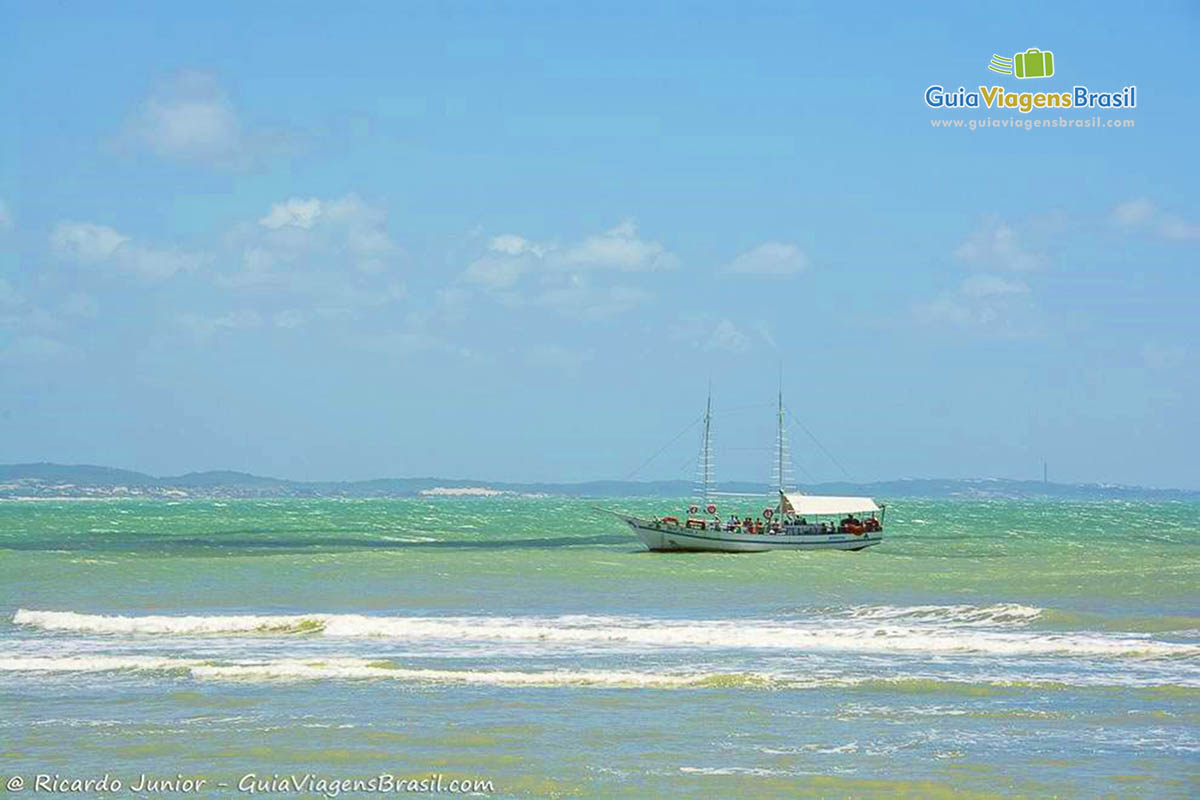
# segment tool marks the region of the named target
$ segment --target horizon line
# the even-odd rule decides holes
[[[199,470],[160,475],[140,470],[98,464],[40,461],[0,463],[0,470],[25,468],[46,467],[73,469],[96,469],[132,473],[159,481],[224,473],[291,484],[355,484],[379,481],[443,481],[461,483],[489,484],[574,486],[599,483],[643,485],[669,483],[692,484],[695,482],[685,478],[656,478],[642,479],[600,478],[560,481],[546,480],[485,479],[469,477],[452,477],[432,475],[378,476],[366,478],[302,479],[281,477],[225,468]],[[850,479],[798,482],[796,486],[850,485],[855,486],[918,481],[1030,483],[1064,487],[1091,487],[1166,492],[1197,493],[1200,488],[1148,486],[1115,482],[1071,482],[1049,481],[1039,478],[1017,478],[998,476],[945,477],[924,477],[908,476],[870,480],[854,480]],[[724,479],[713,484],[739,484],[771,488],[770,482],[760,479]]]

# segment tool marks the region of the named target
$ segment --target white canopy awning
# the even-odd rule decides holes
[[[826,496],[808,495],[797,493],[786,493],[784,496],[783,511],[803,516],[811,515],[859,513],[868,513],[880,511],[873,499],[866,497]]]

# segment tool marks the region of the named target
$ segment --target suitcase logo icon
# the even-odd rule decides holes
[[[1054,60],[1052,51],[1043,51],[1036,48],[1029,48],[1026,52],[1015,54],[1010,58],[994,54],[988,66],[989,70],[1002,74],[1014,75],[1019,79],[1052,77],[1054,73]]]

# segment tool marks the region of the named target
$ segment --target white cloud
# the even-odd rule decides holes
[[[151,248],[134,245],[117,250],[118,262],[123,268],[137,276],[150,281],[164,280],[178,273],[190,272],[199,268],[204,258],[199,254],[185,251]]]
[[[70,295],[55,308],[49,308],[26,296],[8,280],[0,277],[0,348],[7,363],[22,364],[51,360],[79,354],[78,348],[63,343],[63,338],[70,339],[74,322],[81,317],[88,317],[88,309],[79,307],[81,295],[77,293]]]
[[[388,235],[386,212],[352,194],[330,199],[292,197],[275,204],[253,224],[241,224],[228,239],[240,268],[217,276],[220,287],[245,293],[256,292],[267,302],[278,306],[265,310],[279,327],[292,328],[317,319],[348,315],[368,307],[382,307],[406,296],[406,290],[397,273],[404,256],[402,248]]]
[[[424,313],[411,313],[405,316],[399,329],[372,333],[352,337],[348,342],[353,346],[366,352],[375,353],[385,358],[405,357],[423,354],[431,354],[466,359],[473,358],[471,349],[456,344],[443,337],[440,333],[432,328],[430,317]]]
[[[986,269],[999,269],[1013,271],[1028,271],[1038,269],[1044,262],[1044,256],[1023,247],[1016,232],[1008,225],[993,218],[988,218],[979,230],[972,233],[954,252],[955,257],[969,264]]]
[[[1001,295],[1024,294],[1029,293],[1029,287],[1023,282],[993,275],[983,274],[969,277],[963,282],[961,290],[965,296],[976,298],[992,297]]]
[[[518,256],[526,254],[531,254],[540,258],[545,254],[546,248],[530,241],[523,237],[511,234],[504,234],[492,238],[488,246],[489,250],[511,256]]]
[[[1004,274],[1030,272],[1043,266],[1047,260],[1045,254],[1027,245],[1011,226],[995,217],[985,217],[979,226],[953,252],[954,257],[980,271],[965,278],[954,288],[939,294],[931,300],[914,305],[913,312],[918,321],[935,326],[943,326],[974,335],[1006,337],[1023,337],[1037,334],[1042,326],[1030,286],[1026,282]],[[1031,229],[1044,235],[1060,232],[1066,225],[1059,215],[1043,215]]]
[[[57,224],[51,235],[51,248],[56,255],[65,260],[83,264],[93,264],[109,260],[121,245],[129,241],[129,237],[123,235],[109,227],[92,223],[65,221]]]
[[[531,299],[534,305],[550,309],[566,317],[590,320],[597,320],[616,316],[629,312],[651,299],[651,293],[638,287],[619,285],[606,286],[594,284],[584,276],[576,275],[566,284],[551,286],[540,291]]]
[[[107,226],[86,222],[63,221],[56,225],[50,236],[50,245],[53,253],[62,260],[84,266],[109,266],[128,274],[149,281],[163,280],[178,273],[193,271],[201,265],[203,257],[196,253],[180,250],[145,246]]]
[[[807,269],[809,265],[809,258],[797,245],[778,242],[766,242],[738,256],[725,266],[724,271],[737,274],[776,276],[784,276],[796,274]]]
[[[286,152],[291,146],[290,137],[281,132],[249,127],[244,124],[231,100],[214,76],[200,71],[184,71],[161,81],[129,120],[122,138],[125,143],[145,148],[159,157],[230,170],[246,170],[270,155]]]
[[[731,320],[727,318],[716,319],[710,316],[692,312],[688,312],[677,316],[674,321],[667,326],[666,333],[672,339],[704,351],[719,351],[731,353],[740,353],[748,351],[751,346],[751,338]],[[766,325],[759,325],[756,331],[773,346],[774,342]]]
[[[1187,241],[1200,239],[1200,223],[1188,221],[1177,215],[1163,211],[1147,198],[1139,198],[1118,204],[1110,213],[1110,220],[1115,227],[1128,232],[1139,231],[1152,231],[1160,237],[1172,241]]]
[[[255,311],[247,309],[214,314],[185,313],[176,317],[176,323],[200,340],[206,340],[218,334],[246,328],[257,328],[263,325],[262,317]]]
[[[321,213],[321,201],[315,198],[304,199],[298,198],[290,198],[282,203],[274,204],[268,214],[259,220],[259,224],[270,229],[276,229],[289,225],[307,230],[312,228]]]
[[[160,84],[146,100],[130,124],[128,134],[131,139],[163,157],[227,168],[245,168],[253,159],[256,145],[247,134],[231,102],[213,76],[198,71],[188,71],[176,75]]]
[[[402,255],[402,248],[391,239],[386,230],[386,214],[382,208],[368,204],[352,193],[324,204],[323,213],[332,227],[341,229],[345,238],[345,248],[355,257],[355,267],[363,273],[377,273],[389,268],[388,261]]]
[[[309,313],[299,309],[285,309],[274,314],[272,318],[273,324],[277,327],[287,329],[299,328],[309,320]]]
[[[955,290],[942,293],[931,301],[917,305],[914,310],[919,321],[935,325],[947,325],[969,333],[1006,337],[1021,337],[1035,334],[1039,331],[1038,316],[1028,287],[1025,283],[990,274],[982,274],[966,278]]]
[[[535,345],[527,349],[524,355],[525,362],[531,366],[561,371],[570,377],[578,376],[582,371],[584,367],[593,357],[593,353],[589,351],[579,351],[567,348],[561,345],[552,343]]]
[[[470,262],[460,277],[459,287],[474,287],[489,293],[493,301],[509,307],[530,306],[546,308],[568,317],[584,319],[599,319],[625,313],[640,306],[653,296],[650,292],[637,286],[609,283],[602,275],[606,273],[664,270],[677,266],[678,258],[661,244],[641,239],[633,221],[625,221],[615,227],[565,246],[532,240],[510,232],[488,239],[485,252]]]
[[[643,240],[638,235],[636,224],[629,219],[601,234],[589,236],[577,244],[567,248],[555,260],[562,265],[576,269],[613,269],[623,271],[645,271],[671,269],[678,266],[678,258],[660,243]]]
[[[257,228],[243,227],[235,237],[237,246],[241,249],[243,273],[234,283],[257,284],[265,282],[288,283],[300,267],[321,268],[340,272],[348,264],[363,273],[374,274],[387,270],[403,252],[386,231],[386,212],[351,194],[331,200],[292,198],[273,205],[268,214],[259,219]]]
[[[769,325],[764,321],[761,320],[755,324],[755,329],[766,343],[772,348],[778,349],[778,344],[773,334]]]
[[[1162,220],[1159,227],[1159,232],[1162,237],[1170,240],[1183,241],[1200,239],[1200,223],[1189,222],[1175,216],[1167,215]]]
[[[485,256],[470,263],[462,277],[465,282],[491,289],[502,289],[512,287],[524,275],[530,271],[529,261],[520,258]]]
[[[716,350],[734,353],[746,352],[749,348],[749,339],[730,319],[722,319],[712,330],[702,349],[711,350]]]
[[[525,272],[541,270],[578,273],[596,270],[608,270],[632,272],[672,269],[678,266],[678,257],[660,243],[641,238],[633,221],[627,220],[606,231],[588,236],[577,242],[564,246],[546,242],[536,242],[517,234],[507,233],[491,238],[486,246],[489,252],[504,257],[524,259],[528,267]]]
[[[1152,202],[1145,198],[1138,198],[1118,204],[1110,213],[1110,219],[1116,226],[1126,228],[1139,226],[1148,223],[1158,211]]]

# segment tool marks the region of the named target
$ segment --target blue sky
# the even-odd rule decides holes
[[[779,4],[344,4],[325,10],[301,4],[2,4],[0,15],[0,460],[103,463],[161,473],[224,467],[297,478],[433,475],[547,481],[624,477],[700,413],[712,377],[719,477],[767,479],[772,400],[781,366],[786,402],[846,469],[793,429],[796,475],[803,480],[1040,475],[1044,458],[1054,479],[1199,488],[1200,290],[1194,69],[1188,65],[1200,28],[1195,4],[1112,10],[1086,5],[929,6],[912,15],[886,8]],[[933,129],[931,119],[1021,118],[1015,111],[932,111],[922,96],[931,86],[1001,85],[1011,91],[1138,88],[1138,108],[1098,114],[1136,122],[1132,129]],[[1024,81],[987,71],[988,59],[1032,47],[1054,51],[1056,76]],[[636,477],[690,477],[698,437],[688,432]],[[1085,119],[1097,113],[1074,110],[1032,117]]]

